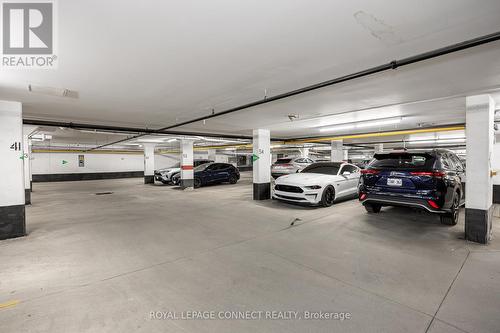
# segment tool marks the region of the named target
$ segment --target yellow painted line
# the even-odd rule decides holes
[[[374,137],[382,137],[400,135],[405,135],[423,133],[443,132],[447,131],[464,130],[466,126],[461,125],[459,126],[433,128],[421,129],[405,130],[382,132],[370,133],[339,136],[329,137],[323,137],[307,139],[296,140],[286,141],[285,144],[303,143],[323,141],[329,141],[345,139],[371,138]]]
[[[465,130],[465,125],[458,125],[456,126],[430,128],[403,130],[371,133],[336,136],[311,138],[294,140],[286,140],[282,142],[275,142],[275,144],[293,144],[308,143],[337,140],[382,137],[401,135],[406,135],[424,133],[444,132],[448,131]],[[68,150],[58,149],[53,150],[47,149],[33,149],[33,153],[67,153],[100,154],[143,154],[142,151],[110,150],[95,150],[87,152],[82,150],[66,149]],[[252,148],[252,143],[247,144],[222,145],[200,146],[193,147],[196,151],[212,149],[237,148],[242,149],[248,149]],[[179,153],[180,151],[176,149],[172,150],[168,149],[159,149],[158,153]]]
[[[113,151],[109,150],[98,150],[90,151],[86,152],[82,150],[64,149],[53,149],[55,150],[47,149],[33,149],[33,153],[70,153],[91,154],[133,154],[142,155],[143,151],[137,151],[115,150]]]
[[[18,300],[11,300],[13,301],[9,301],[4,303],[0,303],[0,309],[12,307],[17,305],[22,301]]]

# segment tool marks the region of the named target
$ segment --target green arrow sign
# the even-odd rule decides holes
[[[62,163],[63,165],[68,163],[68,161],[64,160],[62,160]]]
[[[259,156],[255,154],[253,154],[252,157],[252,162],[254,162],[259,159]]]

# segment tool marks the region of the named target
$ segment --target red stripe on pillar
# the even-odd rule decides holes
[[[193,170],[193,166],[191,165],[184,165],[180,167],[182,168],[180,169],[185,170]]]

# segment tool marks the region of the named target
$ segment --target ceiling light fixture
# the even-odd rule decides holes
[[[29,84],[28,87],[28,91],[32,93],[47,95],[61,97],[79,98],[78,97],[78,92],[70,90],[70,89],[63,88],[59,88],[44,86],[40,86]]]
[[[409,142],[406,143],[414,145],[423,144],[436,144],[455,143],[463,143],[467,140],[464,138],[453,138],[451,139],[441,139],[425,140]]]
[[[351,129],[358,129],[370,127],[375,127],[395,124],[399,124],[402,120],[402,117],[393,117],[391,118],[380,119],[360,122],[356,122],[341,124],[334,126],[325,127],[319,129],[320,132],[324,132],[339,131]]]

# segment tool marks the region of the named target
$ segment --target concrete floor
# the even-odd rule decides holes
[[[273,201],[257,202],[251,200],[251,175],[245,172],[239,184],[205,187],[192,192],[184,192],[168,186],[142,184],[142,179],[132,179],[34,184],[33,205],[27,209],[29,236],[0,242],[0,327],[2,332],[298,332],[500,332],[500,242],[496,239],[487,247],[463,241],[463,221],[454,227],[441,226],[437,216],[387,207],[380,215],[368,215],[356,200],[345,201],[328,208],[308,208]],[[258,311],[281,311],[309,311],[348,312],[353,316],[348,320],[162,320],[149,318],[152,311],[175,311],[179,317],[186,311]],[[499,234],[499,219],[494,219],[495,236]],[[94,195],[105,191],[113,191],[108,195]],[[290,223],[296,218],[300,219],[290,228]]]

